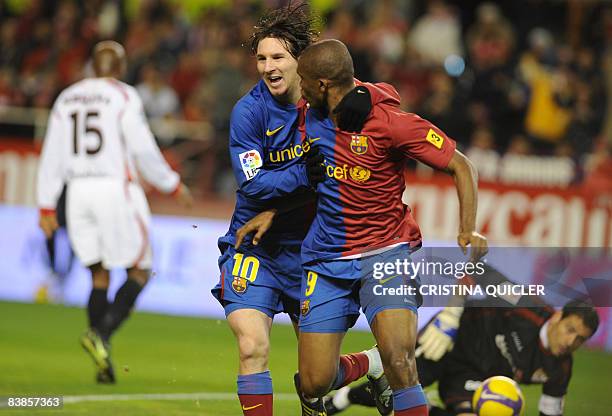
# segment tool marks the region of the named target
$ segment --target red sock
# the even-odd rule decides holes
[[[394,416],[429,416],[428,407],[425,405],[415,407],[411,408],[397,411],[394,411]]]
[[[242,411],[244,416],[273,416],[273,394],[240,394],[238,395],[241,405]]]
[[[339,378],[335,384],[334,382],[334,389],[337,389],[347,385],[356,380],[364,376],[368,372],[369,366],[369,361],[367,355],[364,353],[356,353],[352,354],[342,355],[340,358]]]

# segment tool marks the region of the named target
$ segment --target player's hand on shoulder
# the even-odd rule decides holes
[[[316,189],[317,184],[323,181],[325,177],[324,156],[320,152],[318,146],[311,146],[308,152],[304,153],[304,157],[308,179],[311,186]]]
[[[475,262],[487,254],[488,250],[488,245],[487,238],[483,235],[475,231],[468,232],[460,232],[457,239],[458,243],[462,250],[464,254],[467,254],[467,250],[468,246],[471,246],[471,250],[470,257],[471,261]]]
[[[439,361],[446,353],[452,349],[459,325],[460,318],[463,311],[463,307],[446,307],[434,317],[434,318],[423,330],[417,341],[418,345],[415,353],[417,357],[423,356],[424,358],[435,361]]]
[[[273,220],[277,212],[277,209],[272,209],[260,213],[237,230],[236,235],[235,249],[238,249],[249,234],[255,233],[251,243],[255,246],[258,245],[261,239],[271,226],[272,226]]]
[[[182,182],[179,186],[178,193],[177,191],[176,197],[179,204],[187,208],[191,208],[193,205],[193,198],[191,192],[187,186],[183,183]]]
[[[364,124],[372,108],[371,94],[365,86],[357,86],[346,95],[343,98],[333,111],[337,118],[337,123],[339,128],[344,131],[351,132],[361,132]]]
[[[41,213],[39,219],[39,226],[43,231],[46,237],[46,238],[50,238],[53,234],[59,227],[58,221],[55,213]]]

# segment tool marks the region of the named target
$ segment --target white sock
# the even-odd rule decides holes
[[[338,390],[334,396],[333,395],[332,401],[333,405],[339,410],[343,410],[350,406],[350,401],[348,395],[350,390],[350,386],[345,386]]]
[[[382,376],[384,372],[379,352],[377,347],[373,347],[372,349],[364,351],[364,352],[368,358],[369,363],[369,367],[367,375],[372,378],[377,379]]]

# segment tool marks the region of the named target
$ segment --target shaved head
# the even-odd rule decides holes
[[[114,41],[108,40],[97,43],[93,52],[93,65],[94,71],[97,77],[110,77],[121,78],[125,70],[126,62],[125,50],[122,45]]]
[[[329,80],[333,86],[343,87],[352,85],[354,77],[353,61],[347,47],[341,41],[334,39],[327,39],[315,43],[305,49],[299,59],[300,72],[309,76],[315,79],[322,79]]]

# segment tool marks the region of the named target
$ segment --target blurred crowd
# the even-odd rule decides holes
[[[364,81],[391,82],[400,92],[403,108],[429,119],[458,141],[461,148],[475,161],[484,180],[563,186],[580,183],[612,189],[612,107],[608,97],[612,96],[612,4],[606,1],[584,0],[526,0],[495,2],[471,0],[330,0],[312,2],[321,18],[321,38],[338,38],[348,45],[354,58],[357,77]],[[287,2],[235,0],[231,1],[109,0],[72,1],[32,0],[23,3],[0,0],[0,105],[49,108],[61,89],[86,75],[91,46],[101,39],[113,38],[125,44],[129,62],[126,81],[135,86],[143,99],[148,116],[210,123],[210,143],[181,155],[189,136],[168,140],[161,145],[177,150],[178,158],[191,168],[192,181],[204,193],[232,194],[234,186],[227,156],[228,124],[232,106],[258,80],[254,61],[247,47],[250,32],[263,11]]]

